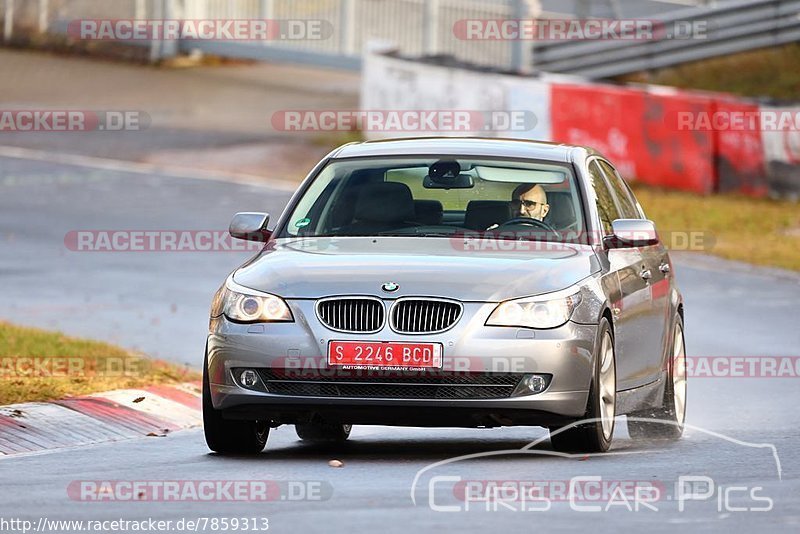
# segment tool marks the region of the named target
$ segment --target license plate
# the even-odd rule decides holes
[[[438,343],[371,342],[345,341],[330,341],[328,352],[328,364],[332,366],[396,368],[421,369],[442,368],[442,345]]]

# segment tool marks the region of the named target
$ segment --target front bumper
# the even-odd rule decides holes
[[[277,424],[306,421],[317,417],[354,424],[383,424],[417,426],[482,426],[555,424],[584,415],[593,371],[592,357],[597,327],[570,322],[556,329],[536,330],[507,327],[487,327],[484,322],[497,304],[465,303],[462,319],[450,330],[436,335],[400,335],[386,327],[376,334],[348,334],[330,331],[317,320],[312,300],[288,300],[296,322],[249,325],[233,323],[222,317],[212,320],[207,349],[209,378],[212,403],[227,418],[268,419]],[[519,390],[501,398],[459,398],[451,393],[446,396],[432,394],[430,398],[382,396],[379,389],[367,396],[315,395],[306,391],[299,395],[269,392],[269,384],[262,380],[256,387],[247,388],[238,383],[232,370],[245,368],[257,370],[262,378],[277,372],[296,377],[298,371],[328,375],[327,384],[337,383],[330,379],[331,368],[326,363],[328,343],[332,340],[429,342],[442,343],[444,360],[442,375],[487,374],[515,375],[542,374],[551,376],[547,389],[539,394],[520,394]]]

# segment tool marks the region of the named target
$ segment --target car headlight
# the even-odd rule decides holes
[[[555,299],[549,298],[545,295],[537,297],[531,297],[507,301],[498,305],[486,321],[486,326],[512,326],[545,329],[558,327],[566,323],[581,300],[579,292],[569,296]]]
[[[215,295],[212,303],[211,316],[216,317],[224,314],[228,318],[234,321],[247,323],[270,322],[293,322],[293,317],[289,308],[285,301],[277,296],[267,293],[242,287],[229,280]]]

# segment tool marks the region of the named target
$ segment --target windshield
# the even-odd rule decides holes
[[[476,232],[499,238],[563,240],[576,241],[584,232],[581,204],[575,177],[570,165],[548,162],[436,157],[380,158],[333,160],[316,177],[296,204],[278,237],[355,236],[402,236],[437,237]]]

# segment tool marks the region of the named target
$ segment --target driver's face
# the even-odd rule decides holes
[[[522,194],[519,198],[514,200],[513,205],[516,212],[516,216],[525,217],[541,220],[546,216],[549,210],[549,206],[547,203],[546,194],[543,188],[539,185]]]

